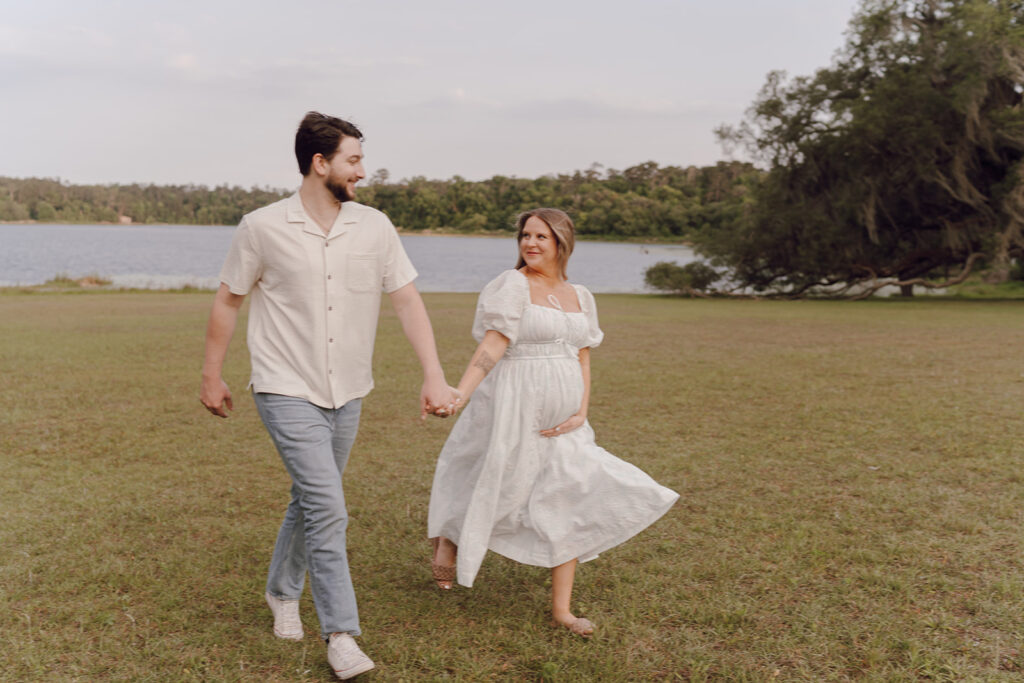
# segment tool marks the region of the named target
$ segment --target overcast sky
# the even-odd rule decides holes
[[[305,111],[313,109],[350,119],[364,130],[368,172],[385,167],[393,180],[410,177],[482,179],[498,174],[530,178],[587,168],[595,162],[617,170],[652,159],[662,165],[706,165],[725,157],[712,132],[718,124],[739,122],[771,69],[801,76],[827,65],[838,48],[858,0],[520,0],[516,2],[427,0],[296,0],[292,2],[197,0],[0,0],[0,176],[60,178],[73,183],[149,183],[295,187],[299,180],[292,149],[294,130]]]

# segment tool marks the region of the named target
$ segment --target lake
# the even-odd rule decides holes
[[[0,286],[38,285],[61,273],[74,278],[95,274],[111,280],[115,286],[152,289],[175,288],[187,285],[213,289],[219,285],[217,278],[235,226],[0,224]],[[476,292],[501,271],[515,266],[517,251],[514,238],[402,234],[401,241],[420,275],[416,282],[421,292]],[[638,293],[651,291],[644,286],[644,271],[661,260],[684,264],[696,259],[691,249],[681,245],[651,245],[630,243],[578,242],[569,265],[569,279],[599,293]]]

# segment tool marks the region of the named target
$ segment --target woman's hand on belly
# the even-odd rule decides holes
[[[546,437],[555,437],[575,430],[582,426],[586,420],[585,416],[576,413],[560,424],[552,428],[539,431],[540,435]]]

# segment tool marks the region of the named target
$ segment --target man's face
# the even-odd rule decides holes
[[[356,138],[347,136],[342,138],[338,151],[328,163],[329,171],[325,180],[325,185],[340,203],[355,200],[355,187],[358,182],[365,177],[365,170],[362,163],[363,155],[360,141]]]

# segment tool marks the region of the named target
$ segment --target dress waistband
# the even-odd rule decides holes
[[[578,359],[578,349],[563,339],[539,342],[527,341],[521,341],[509,347],[502,358],[510,360],[565,358]]]

